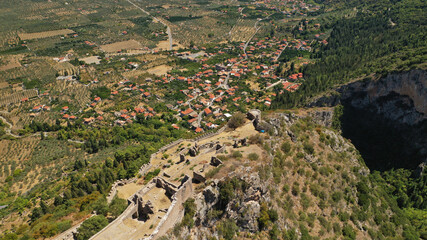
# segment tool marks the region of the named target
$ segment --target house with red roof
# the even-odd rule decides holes
[[[190,115],[193,111],[194,113],[194,110],[190,108],[187,109],[183,111],[181,111],[181,116],[185,116]]]
[[[210,108],[206,108],[204,109],[204,113],[207,117],[208,116],[212,114],[212,110],[208,109]]]

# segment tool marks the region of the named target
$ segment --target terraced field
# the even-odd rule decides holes
[[[38,91],[34,89],[30,89],[32,90],[25,90],[14,93],[11,94],[6,96],[0,97],[0,107],[6,106],[10,104],[14,104],[19,102],[24,98],[32,98],[38,96]]]
[[[231,31],[230,34],[230,41],[236,41],[238,42],[245,41],[251,37],[255,32],[256,30],[254,27],[256,20],[247,20],[239,19],[237,23]]]

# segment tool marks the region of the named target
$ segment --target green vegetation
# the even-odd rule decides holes
[[[99,97],[102,99],[105,99],[109,97],[111,93],[111,90],[108,88],[104,86],[103,87],[99,87],[92,90],[91,89],[92,95],[92,97],[98,96]]]
[[[221,236],[226,240],[230,240],[234,239],[238,228],[236,224],[233,220],[229,219],[230,220],[226,220],[218,225],[218,231]]]
[[[76,237],[77,240],[86,240],[88,239],[100,230],[106,226],[107,226],[108,222],[108,221],[105,217],[101,215],[102,216],[95,216],[90,218],[82,223],[78,230],[78,233]]]
[[[426,62],[426,53],[427,49],[425,44],[426,20],[422,12],[426,2],[418,0],[391,1],[383,0],[372,3],[366,2],[366,11],[359,11],[354,18],[346,18],[338,20],[334,26],[327,45],[314,56],[318,61],[301,69],[306,80],[302,86],[294,93],[278,94],[276,99],[272,103],[271,108],[290,108],[304,104],[310,98],[339,84],[346,83],[351,79],[366,76],[372,73],[382,76],[394,71],[402,71],[414,68],[418,65]],[[390,24],[391,19],[395,25]],[[362,4],[359,0],[358,4]]]
[[[154,178],[155,177],[160,173],[160,169],[155,169],[154,171],[148,172],[144,178],[145,181],[147,182]]]
[[[228,127],[235,129],[241,126],[245,123],[246,117],[243,113],[239,112],[237,112],[231,117],[228,123]]]

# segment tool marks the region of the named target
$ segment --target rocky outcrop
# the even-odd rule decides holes
[[[333,110],[331,109],[327,109],[329,110],[320,110],[314,111],[309,113],[309,115],[315,123],[323,126],[330,127],[331,127],[333,118]]]
[[[252,173],[245,168],[242,167],[235,171],[239,174],[234,176],[248,187],[243,188],[243,192],[236,192],[234,198],[230,200],[222,210],[219,202],[221,198],[220,190],[223,183],[229,181],[229,179],[215,180],[200,193],[196,196],[195,201],[197,208],[195,219],[196,219],[195,223],[202,228],[210,228],[221,218],[233,219],[241,230],[252,232],[255,232],[259,230],[257,219],[258,219],[260,212],[260,202],[269,199],[267,188],[264,181],[262,182],[257,173]],[[219,211],[223,211],[223,216],[214,215]]]
[[[367,80],[354,82],[340,87],[336,90],[337,94],[332,94],[328,96],[323,96],[316,99],[308,105],[309,107],[334,106],[344,101],[359,109],[369,108],[377,113],[382,115],[386,118],[403,124],[414,125],[419,123],[427,119],[427,72],[423,70],[413,70],[408,72],[392,74],[378,80]]]
[[[333,106],[339,103],[344,106],[344,111],[341,121],[343,136],[351,140],[361,154],[369,168],[377,170],[386,170],[392,168],[405,168],[414,169],[427,158],[427,134],[423,133],[423,129],[427,129],[427,72],[423,70],[412,70],[407,72],[390,74],[386,77],[376,80],[367,79],[346,84],[336,89],[336,93],[328,96],[323,96],[310,103],[309,106]],[[317,113],[314,118],[326,123],[330,113]]]

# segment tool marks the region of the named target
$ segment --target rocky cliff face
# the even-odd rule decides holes
[[[374,81],[358,81],[342,86],[336,90],[340,94],[334,94],[330,96],[323,96],[310,103],[309,106],[334,106],[340,103],[345,102],[358,109],[367,109],[383,116],[388,119],[402,124],[415,125],[427,120],[427,72],[423,70],[413,70],[408,72],[392,74],[384,78]]]
[[[357,108],[370,108],[378,114],[382,115],[386,118],[403,124],[414,125],[419,123],[427,119],[427,72],[420,70],[414,70],[409,72],[397,74],[392,74],[377,81],[361,81],[350,84],[340,89],[342,94],[341,99],[348,102],[353,106]]]
[[[333,95],[321,97],[312,102],[309,106],[333,106],[339,104],[344,105],[343,128],[343,135],[352,140],[355,145],[361,152],[368,166],[375,169],[381,170],[398,167],[413,168],[420,163],[427,160],[427,72],[423,70],[413,70],[408,72],[391,74],[383,79],[358,81],[339,87]]]

